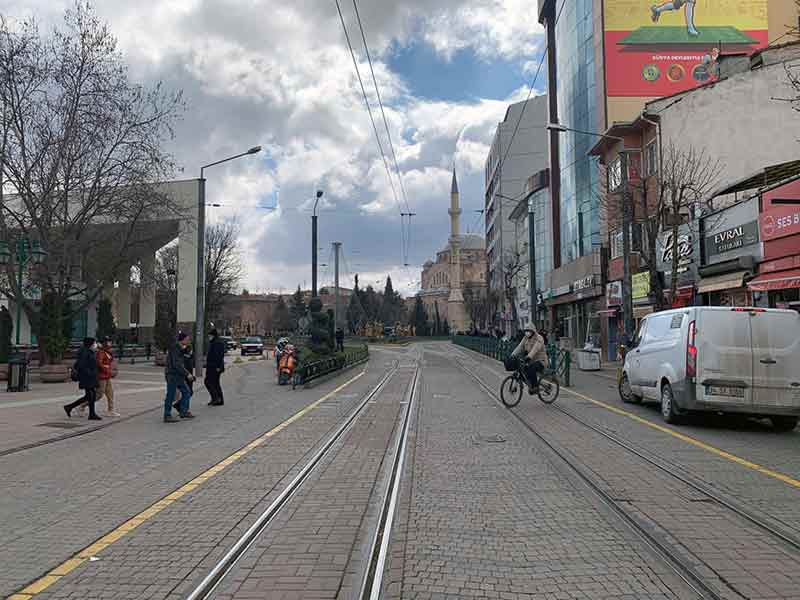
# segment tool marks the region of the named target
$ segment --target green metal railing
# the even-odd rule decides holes
[[[464,336],[457,335],[452,338],[454,343],[503,362],[508,358],[516,347],[518,342],[500,340],[499,338]],[[564,386],[570,387],[571,355],[569,351],[560,349],[551,344],[546,347],[549,365],[549,370],[557,374]]]
[[[347,349],[343,352],[330,357],[299,365],[294,372],[292,384],[294,389],[296,386],[306,384],[315,379],[364,361],[369,358],[369,351],[367,346],[363,345],[362,347]]]

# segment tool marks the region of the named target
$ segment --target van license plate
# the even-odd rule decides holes
[[[708,395],[724,396],[742,398],[744,397],[744,388],[737,387],[721,386],[707,386],[706,391]]]

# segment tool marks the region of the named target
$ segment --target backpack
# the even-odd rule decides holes
[[[77,365],[77,360],[74,365],[70,368],[70,377],[71,381],[76,382],[80,381],[79,380],[79,371]]]

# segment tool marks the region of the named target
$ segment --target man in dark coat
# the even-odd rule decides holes
[[[219,338],[218,330],[214,327],[210,332],[210,340],[208,352],[206,359],[206,369],[204,382],[205,386],[209,393],[211,399],[208,406],[220,406],[224,404],[224,399],[223,392],[220,381],[221,374],[224,372],[226,347],[225,342]]]
[[[339,352],[344,352],[344,344],[343,346],[344,338],[344,332],[342,328],[338,328],[335,333],[336,345],[336,350]]]
[[[181,392],[181,397],[178,407],[179,414],[182,419],[195,418],[189,409],[192,394],[187,385],[187,380],[193,380],[194,376],[189,373],[184,364],[184,353],[191,340],[186,333],[180,332],[176,341],[168,350],[165,370],[166,384],[166,394],[164,402],[164,423],[173,423],[179,420],[171,415],[177,391]]]
[[[98,382],[98,372],[95,354],[97,346],[95,339],[90,337],[84,339],[83,344],[79,351],[78,356],[73,368],[77,373],[79,388],[84,391],[84,396],[72,403],[65,405],[63,408],[69,418],[71,415],[71,411],[78,406],[85,403],[89,406],[89,420],[102,420],[95,412],[96,393]]]

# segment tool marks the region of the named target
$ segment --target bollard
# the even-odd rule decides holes
[[[571,386],[570,380],[571,353],[568,350],[564,350],[564,358],[563,356],[564,364],[564,384],[566,388]]]
[[[152,345],[150,341],[145,344],[146,360],[149,362],[151,354],[151,349]]]

